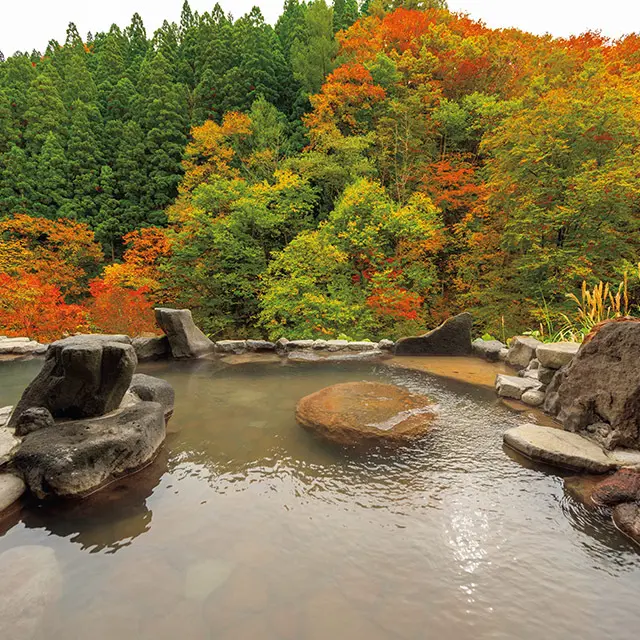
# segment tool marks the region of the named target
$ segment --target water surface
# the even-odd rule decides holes
[[[224,365],[209,361],[146,364],[139,370],[168,379],[176,389],[177,401],[165,446],[155,464],[84,501],[56,507],[31,504],[0,522],[0,553],[18,545],[43,545],[54,549],[62,575],[62,588],[43,620],[45,640],[100,639],[294,640],[545,639],[615,640],[634,637],[640,618],[636,599],[640,586],[640,554],[606,520],[564,495],[562,478],[513,459],[502,449],[502,432],[526,419],[498,403],[492,391],[420,372],[375,365]],[[360,456],[325,445],[294,423],[296,400],[327,385],[352,380],[392,382],[434,397],[441,407],[434,430],[421,442],[393,455],[370,452]],[[36,361],[0,363],[0,406],[14,402],[40,365]]]

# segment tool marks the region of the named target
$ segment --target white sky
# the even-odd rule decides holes
[[[67,23],[74,21],[83,36],[88,32],[105,31],[114,22],[123,27],[129,22],[132,14],[137,11],[142,16],[149,34],[159,27],[164,19],[178,20],[183,0],[17,0],[0,0],[0,50],[9,55],[17,50],[44,50],[49,39],[64,40]],[[558,36],[582,33],[587,30],[601,30],[605,36],[616,37],[632,32],[640,32],[640,0],[448,0],[451,10],[466,12],[493,27],[506,27],[513,26],[536,33],[548,32]],[[247,12],[255,4],[260,6],[267,20],[274,23],[281,10],[284,0],[219,0],[224,9],[237,17]],[[191,0],[192,9],[202,11],[212,9],[216,0]]]

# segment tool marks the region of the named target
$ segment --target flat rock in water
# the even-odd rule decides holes
[[[471,331],[473,321],[470,313],[462,313],[447,320],[438,327],[421,336],[402,338],[396,342],[394,349],[395,355],[455,356],[468,355],[472,353]]]
[[[389,356],[388,352],[384,352],[375,348],[374,350],[358,352],[331,352],[330,350],[326,352],[318,352],[317,350],[307,351],[296,351],[288,353],[288,360],[292,362],[314,362],[318,363],[335,362],[347,362],[351,361],[360,362],[374,361]]]
[[[2,473],[0,476],[0,514],[9,507],[21,497],[26,489],[25,483],[18,476],[8,473]]]
[[[556,370],[570,363],[578,352],[582,344],[573,342],[561,342],[557,343],[541,344],[536,351],[537,358],[542,366],[547,368]]]
[[[420,438],[431,429],[435,415],[433,403],[428,397],[412,393],[398,386],[371,382],[352,382],[339,384],[323,389],[300,400],[296,409],[296,418],[300,425],[335,443],[348,446],[356,446],[364,444],[400,444]]]
[[[247,340],[223,340],[215,343],[215,347],[217,352],[221,354],[240,354],[244,353],[247,349]]]
[[[0,555],[0,619],[1,636],[3,640],[22,640],[34,638],[42,623],[47,610],[55,604],[61,595],[62,585],[62,577],[54,551],[47,547],[34,545],[11,548]]]
[[[276,345],[272,342],[264,340],[247,340],[246,345],[247,349],[252,352],[271,352],[276,350]]]
[[[175,392],[172,386],[165,380],[144,374],[134,374],[129,390],[131,392],[141,400],[149,402],[156,402],[162,405],[166,420],[173,414],[175,398]]]
[[[57,424],[53,427],[33,432],[25,437],[13,459],[14,465],[32,491],[39,499],[54,495],[67,497],[83,495],[93,491],[115,478],[137,470],[153,459],[166,434],[164,407],[159,403],[142,401],[100,418]]]
[[[532,390],[536,390],[540,388],[541,384],[538,380],[531,378],[523,378],[516,376],[511,376],[499,374],[496,378],[495,386],[497,394],[501,397],[510,398],[520,400],[525,392]]]
[[[504,435],[504,442],[513,449],[530,458],[547,464],[574,470],[596,473],[605,473],[616,468],[617,464],[595,443],[577,434],[568,432],[558,429],[530,424],[525,424],[508,430]]]
[[[172,357],[179,359],[197,358],[215,351],[215,345],[195,324],[190,310],[186,309],[156,308],[155,313],[156,321],[167,337],[170,345]]]
[[[56,418],[67,418],[76,419],[103,415],[118,408],[131,381],[137,362],[137,357],[128,337],[103,335],[80,335],[57,341],[50,346],[43,367],[24,392],[9,421],[9,426],[14,426],[24,410],[35,407],[45,407]]]
[[[536,356],[537,348],[543,344],[536,339],[529,336],[517,336],[512,339],[506,358],[507,363],[518,368],[526,368],[529,364]]]

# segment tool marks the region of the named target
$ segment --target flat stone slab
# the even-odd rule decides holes
[[[0,427],[5,426],[9,420],[10,417],[13,410],[13,406],[0,407]]]
[[[335,443],[347,446],[356,446],[364,444],[399,444],[419,438],[431,429],[435,413],[433,403],[428,397],[413,393],[395,385],[367,382],[351,382],[331,386],[303,398],[296,407],[296,419],[300,425]]]
[[[240,354],[245,352],[247,348],[247,340],[223,340],[215,343],[215,347],[217,352],[223,354]]]
[[[22,479],[15,475],[8,473],[0,474],[0,513],[1,513],[13,504],[22,496],[26,489],[26,486]]]
[[[527,390],[538,389],[542,386],[538,380],[531,378],[523,378],[516,376],[511,376],[500,374],[496,378],[495,386],[497,394],[501,397],[512,398],[519,401]]]
[[[503,437],[506,445],[529,458],[551,465],[574,470],[595,473],[605,473],[614,469],[619,465],[610,457],[595,443],[577,434],[557,429],[531,424],[525,424],[508,430]]]
[[[288,353],[287,359],[292,362],[326,363],[327,362],[347,362],[351,361],[360,362],[375,361],[379,359],[390,357],[390,353],[375,349],[374,350],[358,352],[319,352],[318,350],[304,351],[296,351]]]
[[[571,362],[581,347],[581,343],[569,342],[543,344],[537,347],[536,354],[537,358],[542,366],[551,369],[557,370]]]

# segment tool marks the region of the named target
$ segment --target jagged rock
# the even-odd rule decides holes
[[[215,343],[215,347],[217,352],[223,354],[240,354],[244,353],[247,349],[247,342],[244,340],[223,340]]]
[[[268,352],[275,351],[276,346],[273,342],[262,340],[247,340],[246,345],[247,349],[252,352]]]
[[[527,368],[529,370],[538,370],[540,367],[540,361],[536,358],[534,358],[529,364]]]
[[[348,349],[352,351],[371,351],[377,349],[377,344],[372,342],[363,341],[355,342],[348,342]]]
[[[520,368],[526,368],[535,357],[537,348],[543,344],[536,339],[529,336],[517,336],[512,339],[508,352],[506,361],[512,366]]]
[[[547,368],[556,370],[570,363],[580,348],[581,344],[572,342],[562,342],[558,343],[541,344],[536,351],[537,358],[542,366]]]
[[[45,615],[62,596],[62,576],[54,550],[48,547],[34,545],[14,547],[0,554],[0,574],[2,578],[0,589],[0,626],[3,640],[17,640],[32,639],[36,637],[50,637],[43,628]]]
[[[115,478],[139,469],[151,460],[164,440],[166,434],[164,408],[160,403],[142,401],[111,414],[93,419],[56,424],[55,427],[37,431],[26,436],[15,455],[13,464],[33,493],[41,499],[54,495],[68,497],[84,495],[97,489]]]
[[[640,544],[640,506],[636,503],[625,503],[616,506],[613,510],[612,519],[615,525],[621,532],[629,537],[636,542]]]
[[[624,468],[618,471],[601,482],[595,487],[591,494],[591,498],[594,503],[605,506],[613,506],[627,502],[634,502],[640,499],[640,470]]]
[[[549,387],[545,404],[545,410],[557,417],[567,431],[585,434],[589,426],[595,423],[604,423],[610,426],[608,430],[600,428],[593,435],[607,450],[623,447],[634,449],[640,448],[640,368],[637,363],[640,352],[640,322],[611,322],[603,325],[590,341],[584,343],[570,364],[559,370]]]
[[[327,343],[327,347],[330,352],[334,352],[341,351],[347,348],[349,343],[347,340],[328,340]]]
[[[137,363],[137,358],[127,336],[87,335],[67,338],[56,342],[51,345],[41,371],[26,389],[16,407],[8,424],[13,428],[26,408],[43,407],[49,410],[54,418],[79,418],[99,416],[117,409],[129,385]]]
[[[169,419],[173,413],[175,398],[175,392],[172,386],[166,381],[162,379],[143,374],[134,374],[129,390],[138,398],[143,401],[159,403],[163,408],[165,420]]]
[[[167,336],[145,337],[139,337],[133,338],[132,343],[139,361],[143,361],[160,359],[168,357],[171,351]]]
[[[507,347],[501,342],[497,340],[483,340],[482,338],[478,338],[472,342],[472,348],[475,355],[482,357],[490,361],[499,361],[501,351]]]
[[[387,339],[382,339],[378,344],[378,348],[382,350],[388,351],[392,351],[395,345],[395,342],[391,340]]]
[[[508,357],[509,351],[509,349],[505,347],[506,348],[501,349],[498,356],[499,361],[506,362]]]
[[[348,446],[383,443],[398,444],[419,438],[430,430],[435,415],[432,401],[427,397],[412,393],[403,388],[392,385],[368,382],[350,382],[336,385],[323,389],[300,400],[296,409],[296,418],[300,425],[335,443]]]
[[[524,403],[530,406],[537,407],[541,406],[544,402],[545,394],[542,390],[538,389],[529,389],[522,394],[521,399]]]
[[[23,494],[26,489],[26,486],[22,479],[13,474],[7,473],[2,473],[0,476],[0,514],[17,501]]]
[[[170,345],[172,356],[177,359],[195,358],[214,352],[215,346],[195,324],[190,310],[186,309],[156,308],[155,313],[156,321],[167,337]]]
[[[538,374],[538,380],[545,385],[549,385],[552,381],[557,372],[556,370],[552,369],[542,366],[537,368]]]
[[[539,370],[537,369],[528,369],[523,371],[523,373],[522,377],[530,379],[537,381],[539,381]]]
[[[532,424],[525,424],[508,430],[504,435],[504,443],[527,457],[544,463],[569,469],[594,473],[605,473],[616,468],[617,464],[615,460],[607,455],[596,443],[577,434],[550,427],[546,427]]]
[[[472,325],[472,316],[468,313],[462,313],[447,320],[437,328],[421,336],[415,337],[402,338],[396,342],[394,349],[395,355],[440,355],[457,356],[468,355],[472,353],[471,333]]]
[[[500,397],[511,398],[520,400],[525,392],[532,389],[539,389],[541,385],[538,381],[530,378],[524,378],[499,374],[496,378],[495,388],[497,393]]]
[[[31,407],[22,412],[15,424],[15,435],[22,437],[37,430],[54,426],[54,420],[49,410],[43,407]]]
[[[282,352],[286,351],[289,341],[288,339],[283,337],[283,338],[278,339],[275,344],[276,344],[276,349],[278,352]]]

